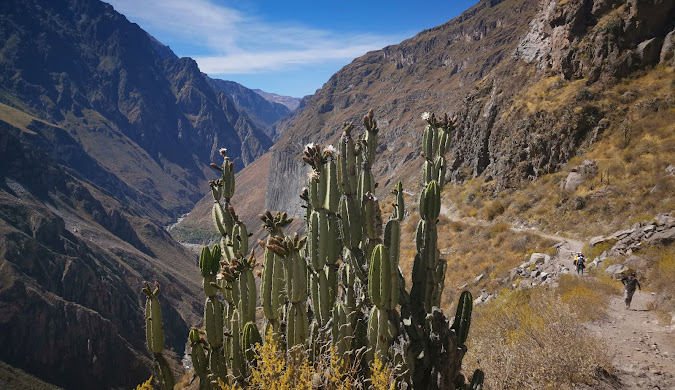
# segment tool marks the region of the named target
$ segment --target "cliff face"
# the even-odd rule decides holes
[[[275,131],[274,123],[291,113],[291,109],[284,105],[273,101],[269,101],[260,94],[235,82],[217,79],[211,79],[206,76],[214,90],[224,93],[234,104],[238,112],[244,113],[253,124],[262,131],[271,139],[276,139],[278,135]]]
[[[144,344],[143,296],[138,292],[141,280],[158,280],[165,290],[162,301],[168,347],[181,354],[189,327],[199,320],[199,312],[191,307],[199,290],[197,272],[188,252],[174,241],[153,219],[134,211],[138,204],[123,205],[84,177],[83,173],[68,167],[63,159],[49,156],[42,147],[56,137],[69,137],[63,129],[33,119],[23,130],[0,120],[0,292],[0,341],[3,346],[0,359],[52,383],[75,389],[132,387],[151,374],[151,363]],[[87,156],[72,139],[69,148],[57,147],[58,156]],[[144,198],[131,189],[118,183],[118,194],[129,194],[127,198],[143,202]],[[104,169],[90,158],[86,172],[100,172]]]
[[[202,308],[196,256],[177,243],[163,228],[199,201],[205,189],[209,162],[222,159],[217,150],[224,146],[240,169],[267,151],[272,141],[221,91],[215,91],[192,59],[179,57],[106,4],[96,0],[14,1],[0,3],[0,271],[0,360],[47,381],[71,389],[132,388],[149,377],[153,368],[145,344],[142,281],[158,281],[162,288],[161,299],[168,354],[175,359],[182,356],[189,327],[199,324]]]
[[[0,31],[0,83],[3,88],[0,99],[5,104],[29,111],[38,117],[77,132],[76,139],[88,150],[102,143],[102,136],[117,141],[114,156],[101,153],[94,158],[133,187],[143,187],[145,192],[164,206],[183,213],[191,205],[175,195],[179,193],[196,203],[202,191],[197,186],[205,180],[204,169],[216,157],[220,147],[227,147],[239,169],[266,151],[272,142],[252,122],[238,114],[234,105],[215,92],[192,59],[180,59],[134,24],[130,23],[107,4],[95,0],[65,1],[35,1],[4,1],[0,9],[2,24]],[[145,169],[138,168],[139,157]]]
[[[501,190],[557,169],[611,124],[603,120],[603,110],[581,91],[589,86],[600,88],[632,72],[662,62],[672,65],[672,34],[674,17],[672,0],[628,2],[579,0],[561,1],[508,0],[481,2],[450,22],[423,32],[399,44],[366,54],[340,70],[315,94],[273,148],[270,175],[284,177],[299,169],[302,149],[307,142],[335,143],[345,120],[358,123],[369,108],[373,108],[378,121],[382,146],[374,171],[384,192],[395,179],[402,178],[405,184],[416,183],[421,161],[419,156],[423,123],[419,118],[422,112],[457,113],[460,127],[453,137],[448,178],[458,183],[471,176],[484,175],[487,181],[496,181],[495,188]],[[574,106],[548,107],[544,109],[528,102],[533,88],[540,88],[543,81],[551,81],[559,79],[560,92],[579,96]],[[267,206],[273,209],[294,210],[297,185],[268,187]],[[296,161],[297,168],[287,161]]]

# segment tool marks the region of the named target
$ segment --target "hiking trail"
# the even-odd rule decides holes
[[[626,310],[623,295],[612,295],[609,300],[606,316],[598,320],[584,324],[587,330],[603,342],[612,365],[611,374],[600,378],[597,384],[575,386],[576,390],[675,390],[675,325],[667,326],[660,323],[655,313],[649,309],[654,297],[651,292],[638,290],[635,294],[630,308]],[[558,254],[551,258],[551,263],[566,267],[576,276],[572,262],[575,253],[583,251],[584,241],[543,233],[534,228],[510,227],[513,232],[526,232],[557,241]],[[442,204],[441,212],[451,220],[476,226],[487,227],[492,223],[478,219],[461,217]],[[621,281],[616,281],[617,285],[621,287]],[[577,277],[591,277],[586,274]],[[647,291],[649,286],[643,286]]]

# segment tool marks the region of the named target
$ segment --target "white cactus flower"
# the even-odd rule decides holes
[[[325,145],[323,152],[332,155],[336,153],[336,150],[334,146],[332,145],[327,145],[326,147]]]
[[[422,119],[424,120],[428,120],[430,117],[430,113],[428,112],[424,112],[421,116]]]
[[[315,145],[314,143],[309,143],[305,145],[305,149],[307,150],[308,149],[312,149],[316,146]]]
[[[411,324],[411,317],[407,317],[409,318],[403,319],[403,324],[406,326],[410,326]]]
[[[424,356],[424,351],[421,351],[419,355],[418,354],[417,359],[422,359]]]
[[[307,175],[310,180],[319,180],[320,176],[318,172],[312,169]]]
[[[225,155],[227,151],[227,149],[225,148],[220,148],[219,151],[220,154]]]
[[[219,273],[216,275],[216,279],[218,280],[221,280],[223,277],[221,273]]]

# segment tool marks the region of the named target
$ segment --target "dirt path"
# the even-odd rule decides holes
[[[648,310],[649,302],[654,298],[650,293],[639,291],[634,295],[630,311],[626,309],[622,296],[611,296],[607,314],[603,319],[586,324],[587,329],[604,342],[612,363],[614,379],[608,378],[592,387],[582,386],[577,390],[607,390],[611,389],[622,390],[675,390],[675,325],[668,327],[660,324],[654,313]],[[571,269],[574,254],[583,250],[584,242],[564,237],[542,233],[535,229],[512,227],[511,231],[526,232],[557,241],[558,254],[551,261]],[[488,227],[491,223],[478,219],[461,217],[443,205],[440,212],[452,220],[478,226]]]
[[[612,297],[609,306],[607,316],[600,320],[587,324],[587,328],[606,343],[608,352],[612,359],[612,364],[621,383],[621,387],[608,387],[620,389],[646,389],[675,390],[675,332],[673,327],[667,327],[660,324],[653,312],[648,310],[649,303],[653,298],[650,293],[637,291],[634,296],[630,311],[626,309],[622,297]]]

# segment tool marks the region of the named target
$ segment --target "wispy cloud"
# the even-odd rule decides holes
[[[207,0],[106,0],[120,12],[149,30],[180,37],[183,42],[189,43],[209,54],[179,53],[193,57],[203,71],[210,74],[257,73],[288,69],[298,65],[315,64],[339,60],[347,60],[401,40],[401,36],[388,36],[373,34],[352,34],[312,28],[284,21],[266,21],[234,9],[214,4]]]

